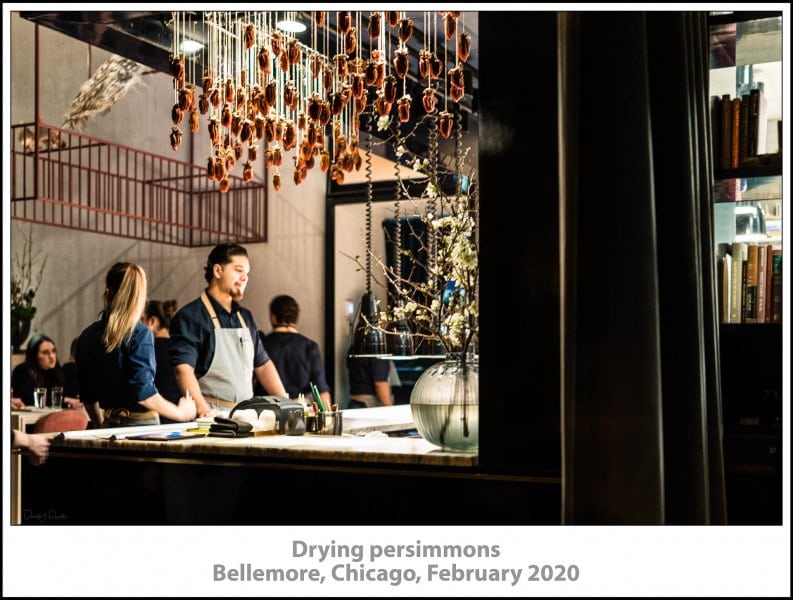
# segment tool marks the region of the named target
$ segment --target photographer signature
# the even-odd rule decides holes
[[[30,509],[24,509],[22,517],[24,521],[36,520],[40,523],[44,523],[52,521],[66,520],[67,519],[66,515],[60,514],[54,509],[50,509],[47,511],[38,513],[34,512]]]

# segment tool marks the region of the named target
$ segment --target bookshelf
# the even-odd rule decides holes
[[[734,524],[781,524],[782,502],[781,450],[782,434],[782,337],[781,312],[782,208],[782,15],[778,12],[711,13],[710,20],[710,68],[709,75],[714,171],[714,236],[720,322],[720,357],[724,454],[728,522]]]

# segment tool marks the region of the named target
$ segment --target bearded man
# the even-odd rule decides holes
[[[189,393],[194,398],[198,416],[210,416],[229,411],[236,403],[253,397],[253,375],[269,394],[276,396],[287,396],[278,372],[262,344],[252,313],[240,305],[249,278],[250,266],[247,250],[242,246],[235,244],[219,244],[209,253],[204,275],[208,285],[198,298],[184,305],[173,317],[170,330],[170,363],[173,368],[178,387],[183,394]]]

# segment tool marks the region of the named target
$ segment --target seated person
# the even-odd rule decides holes
[[[287,295],[279,295],[272,299],[270,306],[270,320],[273,330],[268,336],[259,330],[259,335],[266,351],[275,365],[286,391],[291,398],[296,398],[302,393],[310,403],[313,396],[311,382],[316,385],[325,406],[330,408],[331,402],[330,389],[326,381],[319,348],[317,343],[298,332],[296,325],[299,315],[299,306],[295,299]],[[255,380],[254,387],[254,395],[265,395],[264,388]]]
[[[350,392],[350,399],[347,408],[363,408],[379,406],[392,406],[393,402],[389,380],[390,366],[391,361],[370,357],[355,357],[348,354],[347,358]]]
[[[44,387],[48,389],[48,396],[53,387],[64,387],[64,406],[75,408],[82,406],[75,393],[74,386],[68,381],[58,360],[56,346],[52,339],[42,334],[37,334],[32,337],[27,346],[25,360],[14,369],[12,373],[11,386],[13,390],[13,397],[19,399],[23,405],[30,406],[34,405],[33,396],[33,389],[39,387]],[[12,399],[12,407],[20,405]]]

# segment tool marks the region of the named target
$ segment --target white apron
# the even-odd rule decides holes
[[[254,348],[250,332],[240,311],[236,312],[242,327],[238,328],[222,328],[216,313],[205,292],[201,292],[201,300],[210,316],[215,329],[215,352],[208,371],[198,381],[202,393],[212,408],[230,408],[237,402],[251,398],[253,394],[253,374]]]

